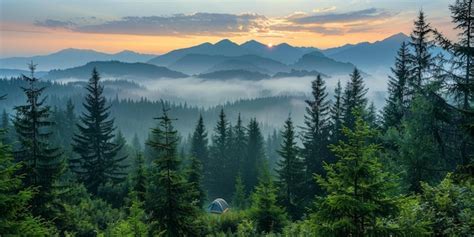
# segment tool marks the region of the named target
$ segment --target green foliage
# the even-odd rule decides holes
[[[382,170],[382,166],[377,157],[380,146],[366,142],[375,134],[362,119],[359,115],[355,114],[355,127],[353,131],[344,126],[343,131],[348,141],[342,141],[337,145],[332,145],[331,149],[339,159],[335,164],[325,164],[327,178],[317,175],[317,181],[328,195],[317,197],[315,211],[312,215],[312,220],[316,227],[318,234],[324,236],[363,236],[380,234],[387,230],[383,226],[383,218],[388,217],[396,212],[396,203],[391,193],[395,185],[393,178],[390,174]]]
[[[21,235],[26,236],[46,236],[54,234],[54,229],[40,218],[34,217],[29,210],[29,203],[33,196],[35,191],[30,188],[24,188],[22,185],[22,180],[23,176],[16,174],[22,165],[13,163],[10,148],[4,145],[0,141],[0,225],[0,234],[7,236],[17,236]],[[4,130],[0,130],[0,136],[3,136]]]
[[[342,99],[343,115],[343,124],[350,129],[354,129],[355,125],[356,118],[354,114],[355,111],[359,111],[359,113],[363,112],[367,104],[366,94],[369,89],[365,88],[364,82],[359,70],[355,68],[351,75],[350,73],[350,78],[345,87]]]
[[[388,97],[386,100],[386,104],[383,109],[383,125],[385,129],[393,126],[398,127],[402,119],[407,112],[408,107],[407,102],[407,97],[408,89],[407,85],[410,78],[412,77],[409,59],[409,50],[405,42],[403,42],[399,50],[395,59],[395,66],[391,69],[393,76],[389,76],[388,89]]]
[[[125,167],[120,163],[128,157],[118,155],[124,144],[117,144],[111,141],[115,137],[113,133],[115,129],[113,119],[109,119],[110,107],[106,105],[106,98],[102,95],[104,87],[99,83],[100,78],[99,74],[95,68],[86,88],[88,92],[84,105],[86,111],[80,118],[80,124],[77,125],[78,131],[74,136],[73,150],[80,156],[69,160],[74,171],[92,194],[97,194],[99,188],[108,182],[112,182],[116,183],[124,180],[125,175],[122,171]]]
[[[244,185],[247,193],[250,193],[257,184],[258,182],[258,178],[262,171],[261,169],[266,159],[264,147],[264,141],[259,124],[255,118],[251,119],[247,127],[247,148],[245,152],[246,156],[242,166],[242,176]]]
[[[172,119],[168,116],[167,109],[163,109],[163,115],[157,118],[159,124],[152,129],[153,137],[147,144],[155,150],[158,156],[154,157],[150,183],[149,188],[147,191],[146,208],[152,225],[152,234],[162,233],[167,236],[189,236],[196,234],[196,223],[198,212],[196,206],[192,204],[192,197],[193,191],[180,168],[180,160],[178,159],[176,149],[178,141],[177,133],[172,126]]]
[[[312,100],[306,100],[307,105],[302,136],[303,147],[302,151],[306,173],[305,178],[305,184],[307,188],[307,195],[310,199],[321,191],[317,185],[313,181],[313,174],[324,175],[323,162],[331,162],[329,152],[327,148],[329,137],[329,101],[327,101],[327,95],[325,83],[319,74],[316,80],[312,81]]]
[[[143,237],[148,236],[148,227],[145,221],[146,216],[144,211],[142,207],[143,203],[137,200],[136,196],[132,201],[130,208],[129,206],[128,214],[127,218],[123,219],[119,221],[109,228],[108,233],[112,236],[120,236],[139,237]]]
[[[15,106],[16,114],[14,120],[14,124],[18,141],[14,154],[15,160],[23,164],[17,172],[25,176],[22,181],[25,187],[34,187],[37,193],[30,201],[34,215],[39,215],[50,220],[55,219],[52,215],[52,206],[55,206],[54,202],[57,189],[56,182],[63,171],[64,163],[60,149],[51,145],[51,130],[54,123],[50,121],[50,107],[45,105],[45,99],[40,97],[46,88],[44,87],[38,87],[38,79],[34,75],[36,65],[30,64],[31,77],[23,76],[23,79],[28,83],[28,87],[23,87],[22,89],[26,96],[27,100],[25,105]]]
[[[257,233],[269,233],[274,232],[278,233],[282,231],[287,221],[286,213],[282,207],[278,206],[277,201],[277,191],[268,170],[264,170],[264,172],[260,178],[258,186],[255,189],[255,191],[252,196],[252,205],[250,209],[250,218],[254,221]]]
[[[432,187],[426,184],[422,184],[423,191],[420,197],[421,205],[421,213],[428,217],[431,223],[431,228],[435,236],[467,236],[471,235],[474,228],[474,203],[473,199],[474,195],[474,184],[472,178],[461,183],[455,183],[452,179],[449,173],[446,177],[438,186]]]
[[[206,200],[206,194],[202,186],[202,174],[203,172],[201,163],[197,158],[193,157],[192,156],[191,161],[191,162],[188,168],[187,173],[187,180],[191,186],[192,190],[192,192],[191,190],[192,195],[191,199],[193,204],[199,209],[203,208],[204,203]]]
[[[402,177],[404,181],[404,188],[410,191],[418,193],[421,192],[421,182],[433,183],[439,181],[443,174],[444,161],[440,154],[440,146],[436,138],[434,127],[436,122],[434,112],[436,108],[427,100],[422,96],[418,95],[412,101],[410,109],[410,116],[403,121],[399,132],[394,132],[392,138],[389,142],[397,145],[393,157],[398,165],[401,165]]]
[[[247,206],[247,197],[244,184],[243,183],[241,175],[239,173],[236,178],[234,191],[235,190],[232,201],[232,207],[237,210],[242,210],[246,208]]]
[[[278,175],[278,179],[277,183],[279,192],[278,193],[278,197],[285,208],[293,219],[296,219],[300,217],[303,211],[304,203],[303,204],[304,198],[302,190],[304,190],[305,184],[305,175],[304,164],[299,155],[299,149],[296,144],[296,137],[292,120],[290,117],[286,120],[282,133],[283,141],[278,152],[282,159],[277,164],[278,167],[276,171]]]

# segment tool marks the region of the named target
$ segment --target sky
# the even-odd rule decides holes
[[[67,0],[0,0],[0,57],[25,56],[47,54],[67,48],[93,49],[99,51],[113,53],[125,50],[131,50],[143,53],[162,54],[174,49],[187,47],[206,42],[214,43],[222,39],[226,38],[240,44],[252,39],[257,40],[270,46],[285,42],[297,46],[308,46],[322,48],[327,48],[367,41],[374,42],[400,32],[409,34],[414,20],[419,10],[423,8],[431,25],[453,39],[456,34],[452,28],[448,7],[454,0],[265,0]]]

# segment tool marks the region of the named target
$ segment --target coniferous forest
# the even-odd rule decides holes
[[[388,91],[383,108],[377,108],[367,95],[369,88],[365,82],[366,73],[356,68],[351,71],[347,82],[337,84],[333,92],[328,90],[325,75],[315,75],[308,87],[312,92],[304,101],[303,121],[296,121],[294,113],[274,115],[287,118],[276,131],[238,111],[239,106],[217,107],[207,110],[162,100],[115,100],[106,95],[112,83],[130,83],[130,87],[139,86],[129,82],[103,81],[100,69],[92,69],[87,83],[57,84],[40,79],[35,69],[42,61],[31,62],[27,72],[20,78],[3,79],[0,103],[12,110],[3,110],[0,126],[0,236],[355,236],[474,236],[474,16],[472,0],[456,0],[450,5],[451,27],[460,31],[456,41],[448,38],[426,19],[425,12],[420,11],[414,22],[409,40],[400,45],[386,86]],[[267,102],[257,99],[248,103],[280,103],[278,98]],[[182,117],[192,117],[193,124],[181,122]],[[433,47],[441,48],[445,54],[434,54]],[[64,90],[82,91],[70,97]],[[53,89],[58,91],[57,96],[46,94]]]

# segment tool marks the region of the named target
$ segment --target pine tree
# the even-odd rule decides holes
[[[132,139],[132,140],[131,144],[133,149],[136,154],[144,152],[143,151],[143,150],[139,137],[138,139],[138,135],[135,133]]]
[[[279,190],[279,198],[286,209],[292,218],[296,219],[300,217],[302,212],[302,201],[305,198],[301,195],[304,188],[305,180],[305,171],[303,162],[299,155],[299,149],[297,145],[293,123],[290,116],[285,122],[284,130],[281,132],[283,139],[281,146],[277,153],[282,157],[277,163],[277,169],[278,179],[277,183]]]
[[[232,201],[232,205],[235,209],[240,210],[244,210],[247,206],[247,201],[245,189],[241,175],[238,173],[236,178],[233,198]]]
[[[5,108],[2,113],[2,115],[0,129],[3,129],[4,133],[5,133],[1,141],[4,144],[11,144],[11,140],[9,135],[10,129],[10,119],[9,115],[6,111]]]
[[[271,177],[269,173],[268,168],[266,168],[266,164],[263,164],[262,175],[260,176],[258,185],[255,189],[255,191],[252,196],[252,205],[250,211],[250,217],[254,220],[256,227],[258,233],[277,233],[281,232],[287,221],[286,213],[282,207],[278,206],[277,201],[277,190],[274,185]]]
[[[412,75],[408,83],[410,89],[410,93],[412,94],[420,90],[423,85],[424,85],[427,78],[427,74],[432,65],[432,58],[430,50],[433,46],[433,43],[430,39],[430,35],[432,31],[430,24],[426,22],[425,15],[423,11],[419,11],[418,19],[414,22],[414,29],[410,36],[412,41],[409,43],[414,52],[410,56],[410,62],[412,69]]]
[[[368,124],[371,128],[378,128],[378,119],[377,110],[375,106],[373,100],[368,107],[367,110],[364,115],[364,119]]]
[[[348,81],[344,91],[343,100],[343,111],[344,125],[350,129],[353,129],[355,125],[355,118],[354,113],[356,110],[360,113],[363,112],[367,104],[366,94],[368,90],[365,87],[362,76],[356,67],[353,72],[350,76],[350,80]]]
[[[159,121],[157,126],[152,129],[152,138],[147,145],[154,149],[158,155],[153,160],[153,173],[150,188],[147,193],[147,206],[149,217],[152,222],[152,230],[156,233],[162,233],[166,236],[194,236],[195,230],[195,222],[197,215],[197,210],[191,201],[191,185],[187,182],[183,173],[180,169],[180,161],[177,156],[177,147],[179,140],[177,132],[172,125],[173,119],[168,116],[168,110],[163,104],[163,113],[160,117],[156,118]]]
[[[34,190],[29,187],[23,187],[22,182],[23,175],[17,175],[17,174],[21,168],[21,164],[13,162],[10,147],[7,146],[0,142],[0,211],[0,234],[7,236],[46,236],[51,234],[46,225],[38,218],[33,216],[29,210],[29,204],[34,194]],[[5,130],[0,129],[0,136],[4,135]]]
[[[246,155],[247,141],[246,130],[243,124],[240,113],[239,113],[236,124],[233,128],[233,136],[232,143],[230,149],[233,162],[235,165],[237,173],[242,172],[243,163],[245,159]]]
[[[228,148],[229,141],[228,137],[229,133],[229,123],[223,110],[223,108],[220,112],[218,121],[214,130],[214,134],[212,138],[212,144],[210,148],[210,154],[211,158],[209,164],[209,168],[210,172],[209,177],[209,185],[210,189],[209,191],[211,199],[221,197],[225,199],[229,199],[232,194],[232,190],[233,186],[232,183],[234,179],[233,178],[229,180],[229,169],[228,165],[230,161],[229,146]]]
[[[261,168],[265,160],[264,145],[264,140],[257,120],[254,118],[251,119],[247,128],[248,133],[247,134],[248,141],[247,142],[247,148],[246,153],[247,155],[243,163],[242,176],[244,183],[245,187],[247,188],[246,192],[249,193],[256,186],[258,182],[258,178],[261,173]]]
[[[110,113],[110,106],[106,106],[106,100],[103,94],[103,86],[99,83],[100,77],[95,67],[92,72],[92,75],[86,88],[89,93],[86,97],[86,102],[82,104],[87,111],[80,116],[80,124],[77,124],[78,131],[74,136],[73,150],[80,156],[71,160],[71,164],[73,171],[75,171],[80,179],[93,194],[97,194],[99,187],[110,181],[117,183],[124,180],[125,174],[122,172],[125,166],[120,163],[128,157],[119,157],[118,154],[124,144],[116,144],[112,142],[114,138],[114,119],[109,119]]]
[[[327,96],[325,84],[320,75],[312,83],[312,92],[313,100],[306,100],[307,105],[303,130],[302,139],[303,147],[302,152],[304,160],[306,175],[305,179],[306,185],[308,191],[307,196],[311,198],[320,191],[316,184],[314,183],[313,178],[314,174],[324,174],[323,166],[323,162],[330,162],[330,156],[327,147],[329,140],[329,103],[327,100]]]
[[[381,164],[378,160],[379,145],[367,143],[376,134],[359,115],[355,114],[355,127],[353,131],[346,127],[342,128],[348,142],[342,141],[337,145],[331,145],[331,150],[337,155],[338,159],[337,163],[324,165],[328,177],[317,176],[317,181],[324,189],[328,195],[317,197],[315,211],[312,217],[312,221],[316,226],[317,234],[321,236],[373,236],[388,235],[383,232],[387,227],[383,226],[383,220],[396,212],[396,202],[391,196],[395,186],[392,176],[383,170]]]
[[[202,115],[200,115],[196,126],[191,139],[191,149],[190,153],[192,157],[196,158],[200,162],[202,166],[203,178],[206,182],[206,186],[208,186],[207,180],[208,181],[210,180],[209,173],[210,169],[209,165],[209,158],[208,139],[208,135],[203,120]]]
[[[408,89],[407,84],[411,77],[412,77],[409,59],[409,50],[405,42],[403,42],[399,50],[395,59],[395,66],[391,70],[394,76],[389,76],[388,89],[388,96],[386,100],[386,104],[383,110],[383,125],[385,129],[387,129],[392,126],[397,127],[399,126],[402,119],[407,112],[408,107],[407,100]]]
[[[60,149],[52,146],[49,140],[51,137],[51,128],[54,124],[50,120],[50,107],[44,105],[45,98],[40,98],[46,87],[37,87],[38,81],[34,74],[36,65],[31,63],[29,66],[32,76],[28,77],[23,75],[23,79],[28,83],[28,87],[21,87],[27,98],[27,104],[15,107],[16,113],[14,120],[14,124],[18,140],[18,146],[14,153],[16,161],[21,162],[22,166],[18,173],[25,175],[23,181],[24,187],[33,187],[37,189],[37,193],[31,201],[33,214],[41,216],[48,219],[52,218],[53,213],[51,209],[55,200],[57,187],[55,183],[63,171],[64,165]]]
[[[147,186],[147,174],[144,165],[144,161],[143,156],[141,153],[137,153],[137,154],[135,162],[135,169],[133,177],[133,190],[136,194],[138,201],[143,202],[145,201],[145,197]]]
[[[342,90],[340,81],[338,81],[337,85],[334,91],[334,102],[331,107],[330,110],[330,121],[331,125],[330,129],[331,133],[330,139],[332,144],[337,143],[342,137],[341,133],[342,133],[343,116],[342,97]]]
[[[203,170],[202,165],[200,160],[194,157],[192,157],[190,163],[187,174],[187,180],[191,186],[193,197],[192,196],[192,201],[195,206],[200,209],[203,207],[206,200],[206,194],[202,186],[202,181],[203,177],[202,176]]]

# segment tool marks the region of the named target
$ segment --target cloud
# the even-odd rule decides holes
[[[143,17],[133,16],[124,17],[117,20],[113,20],[95,24],[72,24],[65,22],[49,19],[42,22],[37,22],[34,25],[52,28],[67,28],[77,32],[90,33],[115,34],[152,35],[207,35],[236,34],[254,31],[259,31],[265,28],[266,17],[258,14],[242,14],[238,15],[234,14],[206,13],[197,13],[189,15],[183,14],[178,14],[170,16],[147,16]]]
[[[47,19],[43,21],[37,21],[33,24],[36,26],[44,27],[49,28],[54,28],[52,29],[59,28],[69,28],[74,26],[76,24],[70,21],[64,21],[51,19]]]
[[[384,10],[375,8],[365,9],[361,10],[342,13],[330,13],[310,15],[297,17],[291,17],[287,20],[293,23],[304,24],[317,24],[340,23],[345,23],[357,21],[365,21],[370,20],[381,19],[393,16],[393,14]]]

